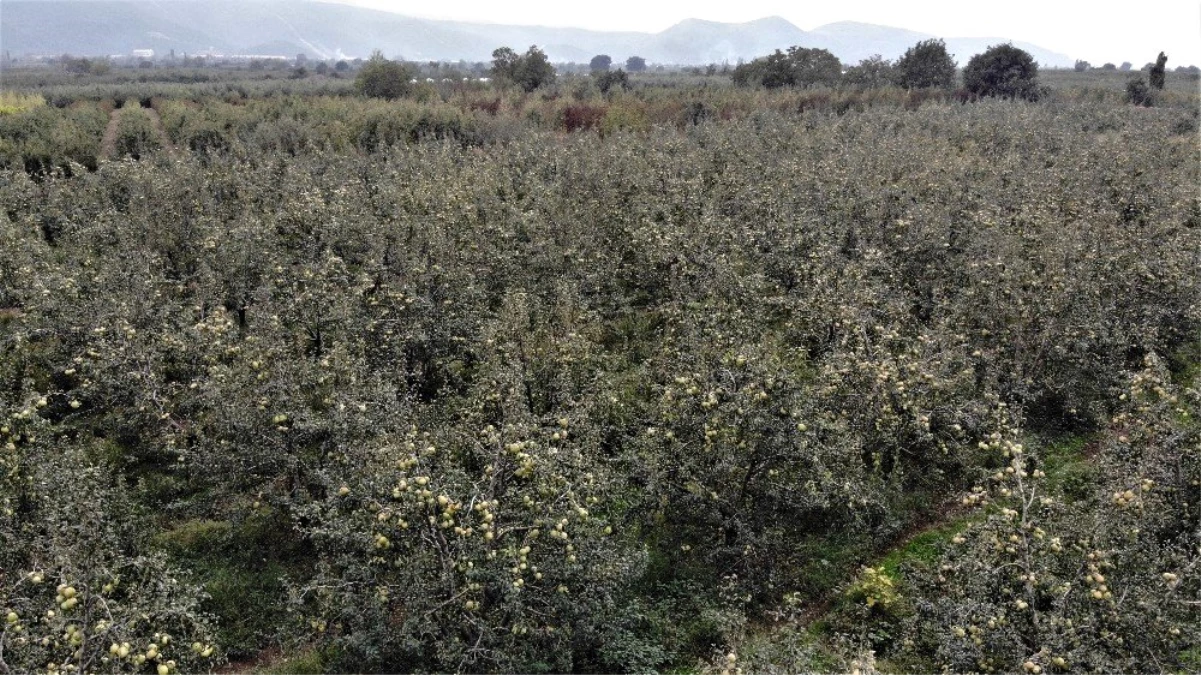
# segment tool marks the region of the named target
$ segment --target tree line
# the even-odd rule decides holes
[[[841,61],[827,49],[794,47],[739,65],[731,75],[736,85],[774,88],[789,86],[835,86],[841,84],[863,87],[896,86],[908,89],[933,88],[951,89],[955,86],[957,78],[957,64],[940,38],[922,41],[909,48],[895,63],[875,55],[844,71]],[[1030,54],[1010,44],[994,45],[970,59],[963,71],[963,87],[975,95],[1035,100],[1039,97],[1038,66]]]

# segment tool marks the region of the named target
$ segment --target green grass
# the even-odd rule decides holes
[[[1178,657],[1179,661],[1185,672],[1192,673],[1201,672],[1201,647],[1194,647],[1187,650],[1180,652]]]
[[[796,572],[793,576],[798,587],[791,589],[802,594],[807,600],[816,601],[822,599],[846,580],[848,574],[853,573],[856,568],[855,563],[861,553],[861,543],[857,546],[854,537],[843,533],[833,533],[823,536],[813,536],[798,544],[795,560]]]
[[[232,656],[242,656],[254,654],[278,631],[279,608],[283,604],[285,589],[281,580],[287,569],[277,562],[266,563],[257,568],[248,568],[240,564],[225,564],[215,560],[208,560],[196,567],[210,597],[203,607],[221,618],[218,640],[221,647]]]
[[[319,675],[326,672],[326,664],[330,661],[321,651],[314,649],[306,649],[297,654],[257,668],[253,672],[263,675]]]
[[[309,554],[296,540],[283,514],[263,507],[241,520],[222,520],[202,519],[185,521],[155,536],[152,542],[180,564],[193,571],[209,596],[203,608],[219,618],[218,644],[232,659],[256,654],[278,634],[285,615],[279,610],[285,603],[286,590],[283,579],[305,574]]]
[[[883,568],[886,575],[895,582],[900,593],[905,594],[905,574],[907,569],[928,568],[938,564],[953,538],[987,516],[992,506],[956,514],[905,540],[883,554],[872,566]],[[1043,468],[1047,475],[1047,489],[1071,499],[1083,498],[1090,493],[1095,470],[1085,453],[1091,438],[1084,436],[1069,436],[1045,443],[1040,454]],[[840,594],[828,610],[805,626],[806,634],[820,646],[828,643],[840,624],[850,616],[850,598]],[[829,564],[824,571],[819,566],[806,574],[816,574],[822,587],[833,590],[845,581],[846,566]],[[837,560],[856,551],[853,544],[840,545],[833,541],[825,541],[814,548],[813,553],[820,560]],[[822,652],[820,648],[811,653],[820,656]],[[901,671],[910,669],[900,665]]]
[[[963,531],[980,517],[973,513],[956,517],[948,522],[931,529],[919,533],[885,555],[879,562],[887,575],[895,581],[903,579],[902,568],[908,565],[930,566],[937,562],[950,540]]]
[[[1194,386],[1201,382],[1201,338],[1180,347],[1169,357],[1169,365],[1171,370],[1173,383],[1182,387]]]
[[[231,535],[233,525],[227,521],[205,520],[184,521],[173,529],[159,533],[153,539],[154,544],[177,555],[201,554],[206,550],[215,550],[223,548]]]
[[[1047,476],[1046,483],[1048,490],[1061,496],[1071,504],[1091,497],[1093,486],[1097,479],[1097,469],[1086,457],[1086,448],[1093,438],[1077,435],[1046,443],[1041,453],[1042,467]]]

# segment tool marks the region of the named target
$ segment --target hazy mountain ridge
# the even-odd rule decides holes
[[[125,54],[140,48],[187,53],[255,54],[266,45],[273,54],[290,57],[303,53],[312,58],[364,57],[377,47],[390,56],[416,60],[487,61],[496,47],[506,45],[520,51],[536,43],[555,61],[587,62],[595,54],[606,53],[619,62],[638,54],[653,63],[700,64],[746,61],[794,45],[829,49],[849,66],[874,53],[894,59],[915,42],[935,36],[903,29],[844,21],[804,31],[779,16],[735,24],[687,19],[659,33],[591,31],[586,29],[499,25],[422,19],[346,5],[310,1],[274,0],[5,0],[0,4],[0,44],[13,55],[69,53],[81,55]],[[972,55],[1006,38],[946,38],[947,46],[962,66]],[[1045,65],[1071,66],[1072,58],[1035,45],[1015,42]]]
[[[876,53],[893,60],[902,55],[905,50],[919,41],[939,37],[931,34],[878,25],[847,21],[824,25],[808,33],[809,46],[824,48],[836,54],[846,64],[854,64]],[[948,51],[960,66],[966,65],[971,56],[982,52],[990,46],[1011,41],[1004,37],[949,37],[944,39]],[[1051,51],[1035,44],[1019,41],[1012,41],[1014,45],[1032,54],[1039,63],[1056,67],[1071,67],[1075,62],[1069,56]]]

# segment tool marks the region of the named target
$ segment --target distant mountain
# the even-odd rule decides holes
[[[650,56],[645,57],[655,62],[678,63],[735,63],[742,58],[747,60],[770,53],[774,50],[805,42],[805,32],[780,17],[772,17],[741,24],[729,24],[690,19],[681,22],[656,35],[649,36],[645,50]]]
[[[507,45],[519,51],[538,44],[553,61],[588,62],[595,54],[607,53],[619,63],[636,54],[653,63],[691,65],[749,60],[794,45],[829,49],[849,66],[875,53],[893,59],[917,42],[934,36],[896,28],[849,22],[831,24],[806,32],[778,16],[737,24],[687,19],[659,33],[605,32],[581,29],[499,25],[419,19],[376,10],[309,0],[3,0],[0,4],[0,45],[14,55],[68,53],[82,55],[126,54],[135,49],[153,49],[157,52],[279,55],[292,57],[302,53],[311,58],[367,57],[377,47],[390,56],[415,60],[488,61],[494,48]],[[989,45],[1007,41],[1003,38],[946,38],[947,45],[961,65]],[[1018,42],[1043,65],[1072,66],[1073,59],[1037,46]]]

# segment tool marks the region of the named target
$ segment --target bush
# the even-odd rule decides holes
[[[1139,106],[1150,107],[1154,105],[1155,95],[1155,91],[1151,88],[1147,86],[1146,82],[1142,77],[1131,79],[1127,84],[1125,90],[1125,98],[1126,102]]]
[[[895,65],[877,54],[861,61],[858,65],[849,68],[843,76],[843,81],[849,85],[867,88],[876,88],[895,84],[897,80],[897,70]]]
[[[1048,486],[1051,467],[1040,457],[1005,439],[997,447],[1003,465],[966,499],[987,505],[988,519],[956,537],[938,564],[923,570],[905,591],[921,598],[904,634],[909,653],[926,652],[911,670],[1053,672],[1069,669],[1091,672],[1127,672],[1145,669],[1152,663],[1167,671],[1188,670],[1185,656],[1201,642],[1195,604],[1199,587],[1195,571],[1201,560],[1194,533],[1198,516],[1196,489],[1201,472],[1201,456],[1187,446],[1198,433],[1180,420],[1168,371],[1151,355],[1144,370],[1129,378],[1126,403],[1113,420],[1123,433],[1103,439],[1096,462],[1103,470],[1091,499],[1070,503]]]
[[[153,151],[161,149],[162,144],[157,131],[149,117],[141,107],[127,106],[121,111],[115,150],[116,157],[130,156],[134,159],[139,159]]]
[[[596,80],[597,87],[603,94],[607,94],[615,87],[619,87],[623,90],[628,90],[630,87],[628,76],[624,70],[619,69],[615,71],[610,71],[606,70],[598,73],[594,72],[594,76]]]
[[[597,129],[607,113],[607,108],[602,106],[596,106],[585,104],[568,105],[563,112],[563,122],[565,130],[569,132]]]
[[[645,106],[635,100],[619,100],[609,107],[600,125],[602,135],[609,135],[622,131],[644,131],[648,129],[651,123],[648,117]]]
[[[820,85],[831,86],[838,83],[841,77],[841,62],[829,51],[822,49],[815,49],[793,46],[788,49],[787,53],[777,50],[771,55],[737,66],[732,73],[733,82],[740,86],[762,86],[769,89],[784,87],[804,87]]]
[[[1167,57],[1163,52],[1160,52],[1155,63],[1151,68],[1149,74],[1149,83],[1151,88],[1158,90],[1163,90],[1165,85],[1165,77]]]
[[[413,88],[412,81],[415,72],[404,64],[386,59],[378,49],[362,67],[356,76],[354,84],[356,91],[366,96],[391,100],[403,97],[411,93]]]
[[[95,170],[100,150],[100,141],[109,117],[98,105],[84,103],[60,109],[42,105],[35,105],[22,110],[0,115],[0,169],[24,169],[31,175],[39,176],[48,174],[58,168],[70,174],[72,162]]]
[[[185,672],[202,672],[220,661],[220,647],[213,644],[211,619],[198,609],[204,593],[163,557],[149,550],[144,533],[148,523],[137,518],[129,487],[89,456],[89,447],[50,440],[50,424],[27,408],[21,411],[5,410],[0,440],[13,446],[0,461],[0,610],[8,614],[0,629],[0,664],[17,672],[72,671],[145,672],[157,662]]]
[[[494,51],[491,71],[494,77],[501,81],[516,85],[527,93],[554,82],[556,75],[554,67],[550,64],[544,52],[536,46],[531,46],[524,55],[518,55],[512,48],[502,47]]]
[[[346,448],[316,476],[316,500],[299,508],[307,538],[315,543],[321,564],[313,581],[296,586],[295,605],[319,643],[337,648],[340,670],[515,672],[571,672],[598,658],[625,591],[639,576],[646,557],[633,528],[624,527],[634,495],[604,448],[605,431],[594,423],[611,405],[603,398],[591,403],[580,397],[593,386],[607,387],[580,368],[586,380],[575,384],[562,370],[553,375],[542,367],[562,363],[553,353],[577,353],[588,344],[577,336],[564,334],[530,294],[510,289],[498,298],[499,310],[480,327],[495,337],[491,347],[476,353],[469,383],[462,385],[457,413],[422,430],[423,406],[399,404],[394,394],[381,389],[378,401],[388,410],[366,441]],[[509,356],[525,349],[531,358],[515,362]]]
[[[909,48],[903,56],[896,62],[897,80],[899,85],[908,89],[934,87],[948,89],[954,86],[956,73],[956,64],[947,50],[943,41],[933,39],[920,42]]]
[[[1038,66],[1030,54],[1010,44],[1003,44],[990,47],[983,53],[973,56],[964,70],[964,86],[972,93],[982,96],[1029,100],[1034,101],[1041,97],[1038,85]]]

